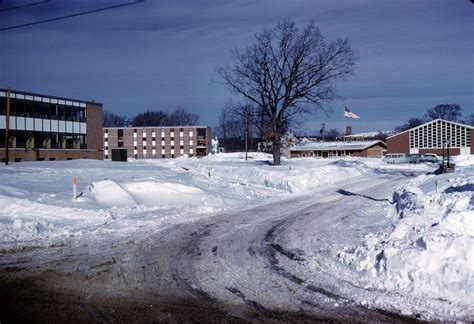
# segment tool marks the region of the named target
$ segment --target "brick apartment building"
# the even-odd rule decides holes
[[[93,102],[20,91],[10,90],[9,102],[10,106],[10,112],[8,136],[8,156],[10,161],[65,160],[82,158],[93,159],[103,159],[103,151],[102,128],[103,121],[102,104]],[[5,163],[6,153],[6,123],[8,91],[0,88],[0,159]]]
[[[114,127],[104,128],[104,159],[111,159],[111,151],[114,149],[127,149],[127,158],[144,159],[150,159],[173,158],[185,155],[190,156],[205,156],[211,152],[212,148],[212,132],[211,128],[204,126],[177,126],[173,127]]]
[[[388,153],[404,153],[409,154],[422,153],[434,153],[442,156],[444,150],[449,146],[450,155],[465,155],[474,154],[474,146],[472,142],[474,138],[474,127],[472,126],[440,119],[437,119],[410,129],[387,138],[388,148]]]

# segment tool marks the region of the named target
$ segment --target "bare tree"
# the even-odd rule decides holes
[[[398,126],[395,129],[396,132],[402,132],[404,131],[420,125],[424,123],[424,120],[419,118],[410,118],[404,125]]]
[[[168,116],[165,112],[159,111],[152,111],[148,110],[144,112],[136,115],[132,120],[132,126],[138,126],[136,127],[145,126],[167,126]]]
[[[429,120],[439,119],[438,118],[450,121],[457,121],[461,118],[462,114],[461,111],[461,106],[458,104],[441,104],[427,110],[426,114],[426,118]]]
[[[302,114],[325,108],[326,104],[336,98],[334,82],[344,78],[353,72],[355,63],[357,59],[347,40],[339,39],[328,44],[312,20],[302,30],[298,29],[295,23],[289,20],[285,20],[278,23],[274,28],[266,30],[256,36],[256,42],[242,52],[237,49],[232,51],[232,63],[224,67],[218,68],[218,72],[231,91],[244,97],[258,108],[259,116],[266,125],[265,134],[272,143],[273,160],[275,165],[280,165],[280,141],[285,127],[291,124],[292,118]]]
[[[123,127],[127,126],[129,122],[129,118],[125,116],[119,115],[109,111],[105,110],[104,109],[103,116],[103,126],[106,127]]]
[[[338,139],[342,138],[342,135],[337,128],[332,128],[326,132],[325,139],[331,141],[335,141]]]
[[[168,126],[184,126],[197,125],[198,122],[199,124],[199,116],[196,114],[188,112],[186,109],[182,108],[178,108],[169,114],[167,122]]]
[[[469,114],[471,115],[466,116],[463,121],[463,123],[469,125],[474,126],[474,114]]]

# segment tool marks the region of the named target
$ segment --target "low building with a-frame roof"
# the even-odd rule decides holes
[[[469,125],[459,123],[440,119],[436,119],[426,123],[412,128],[387,138],[388,149],[388,153],[424,154],[431,153],[442,155],[445,150],[449,147],[449,155],[465,155],[474,154],[474,145],[471,143],[474,138],[474,127]]]

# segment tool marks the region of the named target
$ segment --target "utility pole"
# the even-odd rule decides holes
[[[8,88],[7,92],[6,111],[6,120],[5,139],[5,165],[8,165],[9,155],[9,133],[10,113],[10,88]]]
[[[245,111],[246,124],[245,133],[245,161],[249,160],[248,159],[248,141],[249,123],[249,118],[248,113],[249,112]]]

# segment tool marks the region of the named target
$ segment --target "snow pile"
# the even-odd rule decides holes
[[[446,174],[438,176],[428,175],[420,176],[401,188],[394,194],[392,216],[394,220],[392,227],[384,231],[367,235],[364,242],[361,246],[346,248],[338,253],[338,257],[357,275],[350,278],[363,287],[396,292],[408,296],[422,296],[465,305],[465,316],[469,316],[469,307],[472,312],[472,296],[474,288],[474,173],[471,169],[474,159],[464,159],[463,166],[454,174]]]
[[[363,175],[374,171],[374,162],[370,159],[363,160],[359,158],[333,159],[287,159],[282,156],[282,165],[274,166],[270,164],[271,155],[263,153],[249,153],[249,159],[246,163],[243,153],[229,153],[209,156],[201,159],[180,159],[168,161],[169,166],[178,169],[184,168],[194,175],[208,178],[213,183],[228,183],[241,184],[247,186],[256,186],[294,193],[302,193],[322,185],[333,184]],[[161,162],[148,161],[152,163],[159,163]],[[376,164],[380,164],[379,158]]]
[[[253,152],[246,163],[243,153],[215,155],[203,158],[181,158],[165,160],[141,160],[124,163],[85,160],[44,162],[25,162],[0,167],[0,244],[44,245],[51,244],[51,240],[63,239],[88,233],[121,233],[140,230],[145,226],[155,230],[162,226],[190,220],[233,208],[249,207],[286,197],[295,193],[306,193],[323,185],[344,181],[356,181],[359,176],[368,174],[374,169],[361,159],[342,161],[335,159],[320,160],[306,159],[283,160],[283,166],[271,166],[271,155]],[[78,201],[72,199],[72,177],[78,178]]]

